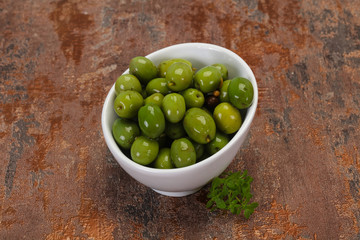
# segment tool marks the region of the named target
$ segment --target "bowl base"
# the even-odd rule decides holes
[[[152,189],[156,192],[162,195],[173,197],[182,197],[193,194],[194,193],[200,190],[201,188],[202,187],[192,190],[188,191],[174,192],[161,191],[156,189]]]

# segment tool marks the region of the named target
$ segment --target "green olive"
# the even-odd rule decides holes
[[[220,89],[220,94],[219,96],[220,102],[230,102],[228,95],[228,87],[231,81],[232,80],[228,80],[224,81],[221,88]]]
[[[129,72],[138,78],[142,84],[146,85],[149,81],[157,77],[157,68],[151,60],[145,57],[139,56],[131,59],[129,67]]]
[[[165,119],[163,114],[159,106],[155,104],[146,104],[145,106],[141,107],[138,113],[138,120],[139,126],[141,130],[144,135],[150,138],[156,138],[158,137],[164,132],[165,128]]]
[[[203,93],[207,93],[212,92],[219,88],[220,85],[222,80],[222,77],[220,72],[219,69],[213,66],[206,66],[197,71],[194,77],[194,83],[196,88],[201,90]]]
[[[161,93],[155,93],[149,96],[144,100],[144,104],[152,103],[158,105],[160,107],[162,106],[162,102],[164,97]]]
[[[135,140],[132,145],[130,151],[132,160],[142,165],[148,165],[153,162],[156,158],[158,154],[159,150],[159,145],[157,141],[153,140],[150,139],[144,136],[140,136],[135,139]]]
[[[174,168],[173,162],[171,161],[171,157],[170,148],[161,148],[159,152],[157,157],[153,163],[153,165],[155,168],[162,169],[169,169]]]
[[[174,91],[178,92],[188,88],[191,84],[193,79],[193,72],[191,68],[188,64],[181,62],[176,62],[171,65],[167,70],[166,79],[168,88]]]
[[[200,108],[202,107],[205,101],[205,98],[203,94],[200,90],[193,88],[189,88],[181,92],[181,93],[184,98],[186,105],[187,108],[197,107]]]
[[[223,132],[227,134],[231,134],[236,132],[240,127],[242,123],[242,119],[240,113],[240,111],[231,104],[227,102],[223,102],[218,105],[214,110],[213,115],[217,128]]]
[[[201,144],[205,144],[209,142],[214,139],[216,131],[216,126],[214,120],[210,114],[204,110],[199,108],[190,108],[186,113],[184,118],[183,121],[183,125],[186,132],[191,139],[196,142]]]
[[[152,79],[146,86],[146,91],[148,95],[150,95],[154,93],[160,93],[164,95],[165,95],[172,92],[171,91],[167,86],[167,82],[165,78],[154,78],[156,79]]]
[[[166,125],[165,132],[168,137],[172,139],[176,139],[181,138],[187,135],[186,134],[186,133],[183,126],[182,122],[173,123],[169,122],[167,122]]]
[[[112,128],[112,133],[115,140],[119,145],[121,147],[125,149],[130,149],[130,148],[136,137],[140,135],[140,130],[138,126],[135,122],[132,121],[127,119],[117,118],[114,122]]]
[[[240,77],[238,77],[232,79],[228,87],[228,93],[230,102],[237,108],[240,109],[245,109],[251,106],[253,100],[254,92],[253,87],[251,83],[248,79]]]
[[[138,92],[130,90],[126,90],[119,93],[114,102],[114,109],[118,116],[122,118],[133,118],[137,116],[138,111],[143,104],[143,99],[142,95]]]
[[[124,74],[120,76],[119,76],[116,81],[115,84],[115,91],[117,95],[122,91],[131,90],[136,91],[140,93],[142,92],[142,89],[140,81],[133,75],[131,74]]]
[[[166,60],[161,62],[158,67],[159,75],[160,77],[164,78],[166,77],[167,69],[174,63],[178,62],[182,62],[188,64],[192,69],[192,63],[189,61],[184,59],[176,58],[174,59]]]
[[[181,139],[174,140],[171,146],[171,157],[172,161],[177,168],[179,168],[189,166],[196,163],[196,154],[195,149],[191,141],[185,138],[179,138]]]
[[[211,65],[217,68],[218,68],[221,73],[223,81],[227,80],[228,78],[228,71],[227,67],[223,64],[218,63],[216,64]]]
[[[229,136],[223,133],[219,132],[217,132],[214,139],[210,142],[211,143],[206,144],[206,151],[211,155],[215,154],[217,152],[223,148],[229,141]]]
[[[196,72],[188,60],[177,58],[162,61],[157,67],[149,58],[139,56],[131,59],[129,66],[129,73],[119,76],[115,83],[115,90],[114,109],[119,118],[114,121],[112,127],[112,132],[114,139],[123,152],[136,163],[161,169],[179,168],[192,165],[214,154],[228,144],[234,133],[239,130],[248,108],[252,104],[254,92],[252,83],[246,78],[238,77],[228,80],[228,69],[224,64],[218,63],[206,66]]]
[[[171,93],[167,95],[163,98],[162,105],[162,110],[165,116],[166,120],[167,120],[172,123],[175,123],[180,121],[183,119],[186,109],[185,101],[182,95],[181,95],[177,93]]]

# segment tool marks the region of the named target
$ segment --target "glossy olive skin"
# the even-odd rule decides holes
[[[187,108],[197,107],[200,108],[204,105],[205,99],[204,95],[203,94],[200,90],[193,88],[189,88],[185,90],[181,92],[181,93],[184,98],[186,105]]]
[[[123,91],[119,93],[114,102],[114,109],[118,116],[122,118],[127,118],[127,119],[136,117],[139,109],[143,104],[143,99],[142,95],[138,92],[130,90],[126,90],[128,91]]]
[[[161,148],[159,152],[157,157],[153,163],[153,167],[160,169],[170,169],[174,168],[174,165],[171,159],[171,157],[170,148]]]
[[[253,100],[254,92],[253,87],[251,83],[248,79],[240,77],[238,77],[232,79],[228,87],[228,93],[230,102],[237,108],[240,109],[245,109],[251,106]]]
[[[163,98],[162,105],[162,110],[165,116],[166,120],[172,123],[176,123],[182,120],[185,114],[186,110],[186,105],[183,96],[177,93],[171,93],[167,95]]]
[[[182,122],[181,121],[176,123],[167,122],[166,125],[165,132],[168,137],[172,139],[176,139],[181,138],[186,136],[186,133],[183,126]]]
[[[223,81],[227,80],[228,78],[228,71],[227,67],[223,64],[218,63],[216,64],[211,65],[215,67],[216,67],[221,73]]]
[[[117,96],[121,91],[131,90],[136,91],[140,93],[142,92],[142,87],[140,82],[134,75],[130,74],[124,74],[120,76],[119,76],[116,81],[115,84],[115,90]]]
[[[160,93],[164,95],[165,95],[172,92],[171,91],[167,86],[167,82],[165,78],[154,78],[156,79],[152,79],[146,86],[146,91],[148,95],[150,95],[154,93]]]
[[[158,137],[164,132],[165,128],[165,118],[162,111],[158,105],[149,103],[145,105],[139,109],[138,116],[138,123],[141,130],[144,135],[148,137],[153,139]]]
[[[171,159],[175,166],[175,167],[179,168],[188,166],[192,165],[196,163],[196,152],[194,147],[190,140],[189,140],[185,138],[179,138],[181,139],[174,140],[171,146]]]
[[[140,136],[135,139],[135,140],[132,145],[130,151],[131,157],[133,161],[138,163],[142,165],[148,165],[153,162],[156,158],[158,154],[159,150],[159,145],[157,141],[148,138],[144,136]]]
[[[173,91],[178,92],[186,89],[192,84],[193,76],[193,72],[191,68],[188,64],[181,62],[176,62],[171,65],[167,70],[166,79],[168,88]]]
[[[214,91],[219,88],[220,85],[222,81],[222,77],[220,72],[219,69],[213,66],[206,66],[197,71],[194,77],[194,84],[197,89],[199,89],[204,93],[208,93]]]
[[[215,122],[211,115],[209,113],[202,109],[198,108],[192,108],[188,109],[183,120],[183,125],[186,132],[191,139],[196,142],[201,144],[205,144],[209,142],[214,139],[216,131],[216,127]]]
[[[189,61],[184,59],[176,58],[174,59],[166,60],[161,62],[158,67],[159,76],[163,78],[165,78],[167,73],[167,69],[174,63],[178,62],[182,62],[188,64],[192,69],[192,63]]]
[[[162,106],[162,102],[164,97],[161,93],[155,93],[147,97],[144,101],[144,103],[145,105],[151,103],[158,105],[160,107]]]
[[[219,98],[220,102],[230,102],[228,95],[228,87],[231,81],[232,80],[228,80],[224,81],[221,88],[220,89],[220,93]]]
[[[217,132],[214,139],[210,142],[211,143],[206,144],[206,150],[208,154],[212,155],[219,151],[220,150],[228,143],[230,139],[228,135],[220,132]]]
[[[157,68],[151,60],[145,57],[139,56],[131,59],[129,66],[129,71],[130,73],[138,78],[142,84],[146,85],[149,81],[157,77],[158,72]]]
[[[140,135],[140,130],[136,122],[126,119],[117,118],[114,122],[112,128],[112,133],[115,140],[120,147],[124,149],[130,149],[130,148],[136,137]]]
[[[218,105],[214,110],[213,115],[217,128],[223,132],[223,133],[230,134],[234,133],[239,130],[242,124],[242,120],[241,116],[240,111],[231,104],[227,102],[223,102]]]

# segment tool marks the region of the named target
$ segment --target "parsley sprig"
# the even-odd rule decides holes
[[[219,177],[214,178],[211,185],[209,192],[207,196],[210,200],[207,202],[206,207],[211,209],[212,212],[214,209],[230,210],[231,213],[239,215],[242,211],[245,218],[248,219],[254,211],[254,209],[258,206],[257,202],[250,203],[250,199],[252,198],[252,194],[250,192],[250,185],[253,180],[254,179],[247,175],[246,169],[243,173],[239,172],[228,172],[223,174]]]

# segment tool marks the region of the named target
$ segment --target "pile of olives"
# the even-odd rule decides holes
[[[115,85],[116,97],[114,103],[114,110],[119,117],[114,122],[112,128],[113,137],[124,153],[136,163],[151,167],[165,169],[187,167],[210,156],[223,148],[240,128],[247,110],[252,104],[254,91],[251,83],[248,79],[240,77],[228,79],[228,71],[225,65],[218,63],[204,67],[198,70],[194,69],[190,61],[183,59],[171,59],[162,61],[157,67],[149,58],[138,56],[130,60],[129,74],[124,74],[117,78]]]

